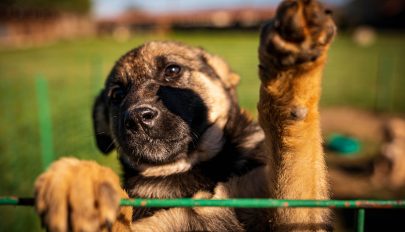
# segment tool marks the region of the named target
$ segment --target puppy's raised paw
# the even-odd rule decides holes
[[[92,161],[82,161],[72,158],[64,158],[52,164],[48,170],[37,178],[35,183],[36,211],[40,216],[44,227],[51,231],[101,231],[104,229],[109,229],[115,220],[118,212],[120,198],[122,194],[120,187],[118,176],[109,168],[103,167]]]
[[[286,0],[278,7],[275,19],[263,26],[261,34],[261,41],[260,50],[261,62],[265,61],[269,65],[274,68],[280,69],[315,61],[324,53],[325,49],[331,42],[336,32],[336,27],[330,15],[330,11],[324,8],[321,4],[314,0]]]

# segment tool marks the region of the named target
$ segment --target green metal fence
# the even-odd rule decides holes
[[[120,206],[147,207],[221,207],[244,208],[353,208],[358,209],[357,224],[357,231],[364,232],[365,214],[365,209],[370,208],[385,208],[383,209],[405,208],[405,200],[290,200],[268,199],[217,199],[213,200],[199,199],[121,199]],[[0,197],[0,205],[19,205],[32,206],[34,203],[34,198]]]

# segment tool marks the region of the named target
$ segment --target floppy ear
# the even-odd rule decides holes
[[[105,95],[103,90],[96,99],[93,108],[93,124],[96,141],[97,146],[102,153],[107,154],[112,151],[115,147],[112,139],[110,133],[108,115],[108,109],[105,102]]]
[[[233,71],[231,69],[227,62],[222,58],[216,55],[213,55],[206,52],[204,52],[204,56],[207,63],[209,65],[212,67],[220,78],[227,88],[230,88],[235,89],[236,87],[239,83],[240,78],[238,74],[237,74]]]

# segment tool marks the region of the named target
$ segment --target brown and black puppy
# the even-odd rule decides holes
[[[334,24],[323,7],[315,1],[295,1],[289,0],[282,3],[274,20],[263,27],[259,51],[261,87],[260,101],[258,106],[260,126],[251,120],[238,105],[235,89],[239,78],[222,59],[203,50],[174,42],[149,42],[125,54],[114,66],[94,106],[94,125],[98,147],[105,153],[117,148],[123,169],[123,189],[112,171],[93,162],[70,158],[57,161],[36,182],[36,205],[46,227],[52,231],[95,231],[111,227],[117,231],[214,231],[319,230],[329,230],[329,210],[315,209],[285,209],[271,210],[216,208],[181,208],[159,209],[118,207],[119,198],[133,197],[138,198],[259,198],[328,199],[326,174],[321,144],[317,106],[320,92],[320,78],[327,50],[335,31]]]

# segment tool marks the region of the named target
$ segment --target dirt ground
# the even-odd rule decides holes
[[[331,194],[333,199],[405,199],[405,116],[381,114],[350,108],[329,108],[321,111],[321,120],[323,133],[325,140],[326,159],[328,164]],[[405,213],[405,209],[366,209],[365,231],[405,231],[403,220]],[[328,138],[334,134],[339,134],[353,138],[359,141],[361,148],[359,152],[350,155],[328,150]],[[357,210],[352,209],[340,209],[334,211],[334,231],[355,231]]]
[[[329,108],[321,110],[321,121],[325,144],[326,155],[328,164],[331,184],[331,190],[334,198],[401,198],[405,197],[405,118],[400,115],[392,115],[382,114],[351,108]],[[333,134],[339,134],[351,137],[359,141],[361,149],[358,153],[352,154],[341,154],[327,149],[327,139]]]

